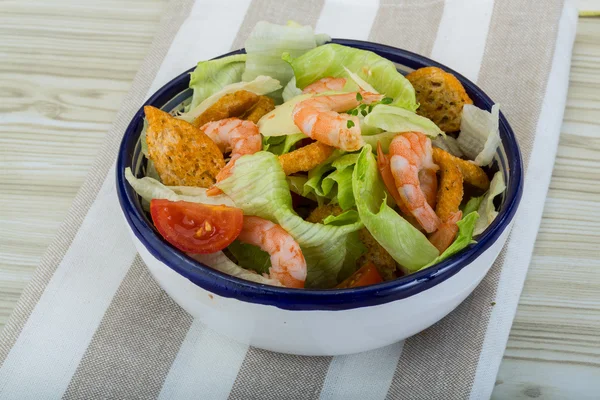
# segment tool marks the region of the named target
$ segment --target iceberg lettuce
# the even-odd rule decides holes
[[[425,269],[446,259],[452,256],[467,247],[468,245],[476,243],[472,238],[473,237],[475,225],[479,218],[479,214],[474,211],[465,216],[459,221],[457,223],[459,230],[457,237],[451,245],[440,255],[421,269]]]
[[[414,131],[422,132],[431,138],[435,138],[445,134],[432,121],[413,112],[408,110],[383,104],[380,104],[375,106],[371,112],[364,119],[365,124],[372,127],[383,129],[385,132],[372,135],[363,135],[363,140],[373,148],[376,148],[377,142],[381,142],[384,152],[388,152],[389,146],[392,140],[399,132]]]
[[[362,150],[354,169],[353,182],[353,190],[359,215],[361,220],[374,238],[379,242],[401,267],[404,272],[410,273],[418,270],[429,263],[439,255],[438,251],[419,230],[414,227],[386,204],[386,194],[383,182],[380,178],[375,158],[369,145],[362,148]]]
[[[379,92],[393,99],[392,105],[408,109],[412,111],[416,110],[418,106],[414,89],[408,80],[398,71],[392,62],[372,52],[330,43],[315,48],[298,57],[291,54],[284,54],[283,58],[289,63],[293,70],[296,80],[297,87],[301,89],[322,78],[330,76],[337,77],[350,77],[345,69],[353,72]]]
[[[475,164],[481,166],[487,166],[491,164],[497,149],[501,142],[499,134],[499,104],[494,104],[490,113],[473,105],[467,104],[463,108],[463,112],[461,122],[461,131],[457,139],[457,143],[462,151],[470,160],[474,160]]]
[[[291,21],[286,25],[279,25],[261,21],[256,24],[245,43],[245,49],[247,53],[246,67],[241,78],[245,81],[250,81],[261,75],[270,76],[280,81],[282,85],[287,85],[294,75],[293,69],[280,57],[285,52],[297,58],[306,52],[317,47],[317,39],[320,43],[324,38],[316,36],[311,26],[303,26]],[[281,99],[281,92],[275,96]]]
[[[208,196],[206,193],[207,189],[198,187],[178,186],[165,186],[160,182],[150,177],[136,178],[132,173],[131,168],[126,168],[125,173],[125,178],[141,198],[149,203],[153,199],[166,199],[172,201],[184,201],[216,205],[221,205],[234,206],[233,202],[227,195]]]
[[[474,234],[479,235],[491,224],[498,214],[494,205],[494,198],[504,192],[506,188],[502,171],[497,171],[490,183],[490,187],[488,191],[484,196],[479,206],[478,211],[480,218],[474,228]]]
[[[245,67],[246,57],[244,53],[230,56],[217,59],[199,62],[193,72],[191,73],[189,87],[194,90],[191,105],[191,109],[195,108],[199,104],[213,94],[219,91],[227,85],[240,81]]]

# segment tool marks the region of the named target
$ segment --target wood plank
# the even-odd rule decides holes
[[[4,324],[40,259],[63,219],[75,194],[83,181],[102,141],[152,41],[165,4],[163,0],[123,2],[119,0],[89,1],[54,1],[0,2],[0,146],[0,266],[0,327]]]
[[[567,105],[555,167],[532,260],[493,395],[494,399],[597,399],[600,395],[600,255],[600,172],[600,19],[580,19],[572,64]]]

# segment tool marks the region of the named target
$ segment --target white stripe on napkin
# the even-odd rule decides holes
[[[431,54],[431,58],[457,71],[472,81],[476,81],[481,67],[483,57],[494,4],[494,0],[481,0],[477,1],[465,0],[446,0],[436,39]]]
[[[543,211],[540,205],[544,204],[551,177],[548,171],[552,169],[560,135],[553,134],[557,126],[561,126],[566,102],[570,64],[562,60],[569,59],[576,31],[577,11],[566,1],[560,18],[554,55],[540,115],[536,129],[535,140],[524,183],[524,191],[519,210],[516,217],[506,249],[505,263],[502,268],[497,291],[496,303],[503,306],[493,308],[479,359],[470,398],[473,400],[487,398],[491,396],[500,363],[492,360],[503,356],[506,345],[524,282]]]
[[[320,400],[353,399],[385,399],[404,345],[404,341],[396,343],[379,349],[352,355],[334,357],[329,367],[320,395]]]
[[[228,52],[236,36],[239,27],[243,21],[252,0],[229,0],[226,6],[217,4],[211,0],[197,0],[194,4],[190,15],[181,26],[168,52],[163,61],[154,81],[149,90],[149,96],[176,76],[203,60],[207,60]]]
[[[367,40],[377,13],[379,6],[379,0],[368,2],[362,0],[328,0],[324,5],[317,23],[314,30],[319,33],[326,33],[333,38],[342,38],[362,40]]]
[[[197,399],[204,398],[214,400],[227,399],[235,380],[248,348],[248,346],[233,341],[224,336],[215,333],[202,324],[199,320],[195,320],[190,328],[165,380],[159,398],[167,400],[186,399]]]
[[[136,252],[124,227],[122,214],[116,197],[113,167],[77,233],[68,251],[51,279],[0,370],[0,395],[3,399],[44,398],[60,398],[65,391],[105,312],[134,259]]]

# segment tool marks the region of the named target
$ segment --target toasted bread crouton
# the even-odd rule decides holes
[[[258,97],[258,100],[254,106],[244,113],[241,119],[248,120],[257,124],[260,119],[265,115],[271,111],[275,109],[275,104],[273,100],[267,96],[262,95]]]
[[[460,124],[462,115],[462,111],[464,104],[473,104],[459,80],[453,75],[442,70],[436,67],[424,67],[416,70],[406,76],[415,89],[417,101],[421,104],[416,112],[420,115],[430,119],[444,132],[455,132],[460,130]]]
[[[215,177],[225,165],[224,157],[215,143],[200,129],[185,121],[175,118],[169,114],[151,106],[145,106],[144,110],[148,126],[146,134],[146,139],[148,146],[149,158],[153,161],[162,182],[169,186],[184,186],[209,187],[215,183]]]
[[[326,161],[330,157],[334,150],[334,148],[320,142],[315,142],[288,153],[279,156],[279,161],[286,175],[290,175],[297,172],[304,171],[308,171]]]
[[[359,239],[365,246],[367,250],[357,261],[357,266],[361,266],[369,262],[373,262],[384,280],[391,280],[396,277],[395,272],[397,267],[395,261],[389,253],[377,242],[366,228],[363,228],[358,231]],[[311,213],[307,219],[308,222],[317,223],[322,223],[323,220],[330,215],[337,216],[344,211],[337,205],[323,205],[315,208]]]
[[[223,96],[193,121],[193,125],[200,127],[209,122],[217,121],[232,117],[239,117],[254,106],[259,101],[259,96],[254,93],[243,90],[232,93],[228,93]]]
[[[454,159],[456,158],[443,150],[438,148],[433,148],[433,160],[440,168],[439,172],[440,176],[439,187],[437,197],[436,213],[442,222],[446,222],[459,211],[459,207],[462,201],[464,191],[463,186],[463,176],[460,169]]]

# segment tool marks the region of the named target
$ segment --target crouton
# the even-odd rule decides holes
[[[215,177],[225,165],[223,154],[212,140],[198,128],[187,122],[173,117],[169,114],[151,106],[145,106],[144,110],[148,124],[146,135],[149,157],[153,161],[162,182],[169,186],[184,186],[209,187],[215,183]]]
[[[440,149],[434,147],[433,154],[435,162],[435,157],[442,158],[442,157],[446,158],[457,165],[463,176],[464,182],[484,191],[488,189],[490,185],[490,181],[486,173],[482,168],[467,160],[462,159]]]
[[[193,125],[200,127],[209,122],[216,121],[232,117],[239,117],[254,106],[259,101],[259,96],[254,93],[243,90],[232,93],[225,94],[193,121]]]
[[[420,115],[430,119],[444,132],[456,132],[460,130],[460,124],[462,115],[462,111],[464,104],[473,104],[472,100],[470,99],[460,81],[453,75],[448,73],[437,67],[424,67],[416,70],[406,76],[415,89],[417,101],[421,104],[416,112]]]
[[[459,167],[455,161],[453,156],[443,150],[438,148],[433,148],[433,157],[434,161],[440,168],[440,178],[439,187],[437,195],[437,200],[436,213],[442,222],[446,222],[458,212],[463,196],[463,177]]]
[[[248,120],[256,124],[262,117],[271,111],[275,109],[275,105],[273,99],[263,95],[258,97],[258,101],[247,111],[242,115],[241,119]]]
[[[309,171],[327,160],[333,152],[334,148],[320,142],[315,142],[290,152],[279,156],[279,161],[286,175],[290,175],[297,172],[304,171]]]

